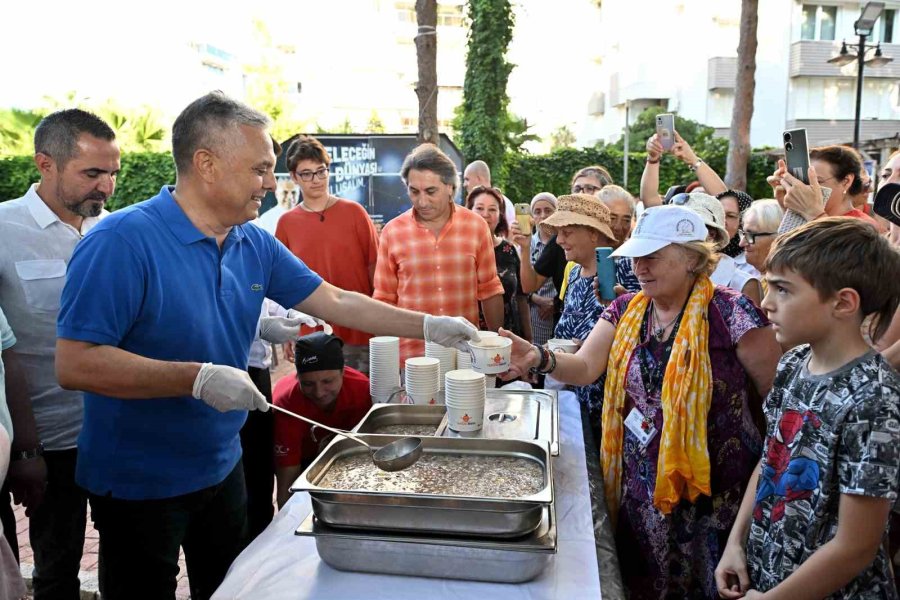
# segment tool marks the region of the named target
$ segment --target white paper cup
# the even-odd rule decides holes
[[[506,372],[510,366],[512,339],[497,336],[486,338],[479,342],[467,342],[472,359],[472,370],[486,374],[494,374]]]
[[[482,402],[480,406],[464,407],[457,407],[447,403],[448,427],[454,431],[459,432],[468,432],[477,431],[481,429],[483,425],[484,415],[484,405]]]
[[[438,394],[437,390],[426,393],[419,393],[407,391],[407,397],[411,404],[422,405],[430,405],[441,404],[443,403],[438,401]]]
[[[570,339],[564,339],[555,338],[547,340],[547,345],[550,350],[554,352],[560,352],[574,354],[578,349],[578,345]]]

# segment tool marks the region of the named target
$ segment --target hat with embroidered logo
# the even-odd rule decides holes
[[[321,332],[316,332],[299,338],[295,344],[295,365],[298,374],[316,371],[331,370],[342,370],[344,366],[344,357],[342,352],[343,342],[339,337]]]
[[[708,235],[706,225],[698,213],[680,206],[667,205],[648,208],[642,213],[630,238],[614,251],[611,256],[642,257],[662,249],[670,244],[679,244],[697,241],[705,241]]]
[[[675,196],[672,200],[672,205],[688,208],[699,214],[711,231],[717,251],[728,245],[730,237],[725,227],[725,212],[721,202],[711,195],[700,192],[692,192]]]

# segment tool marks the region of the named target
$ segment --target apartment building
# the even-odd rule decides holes
[[[590,101],[580,136],[583,143],[617,140],[622,133],[627,115],[631,120],[647,106],[662,106],[680,115],[713,126],[721,136],[728,134],[733,106],[740,18],[740,0],[731,0],[709,3],[698,0],[677,0],[669,4],[643,0],[604,0],[601,9],[603,52],[600,57],[602,76]],[[853,27],[864,3],[823,0],[760,0],[754,118],[751,129],[752,146],[779,146],[784,128],[807,127],[812,145],[852,142],[856,92],[856,64],[839,67],[826,61],[839,53],[844,38],[852,53],[857,40]],[[900,144],[900,2],[889,1],[868,43],[881,43],[882,54],[895,60],[884,66],[866,66],[861,113],[861,139],[864,147],[875,151]],[[636,26],[622,26],[634,20]]]

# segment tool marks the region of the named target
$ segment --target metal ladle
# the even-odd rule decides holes
[[[268,405],[273,409],[308,423],[319,427],[356,442],[367,447],[370,452],[375,466],[384,471],[392,472],[405,469],[413,465],[420,458],[423,451],[422,440],[416,437],[406,437],[396,440],[376,449],[352,433],[342,430],[329,427],[273,404]]]

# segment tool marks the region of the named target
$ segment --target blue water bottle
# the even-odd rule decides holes
[[[595,248],[597,263],[598,290],[601,298],[611,301],[616,298],[614,287],[616,282],[615,269],[615,260],[610,256],[613,251],[611,247],[599,247]]]

